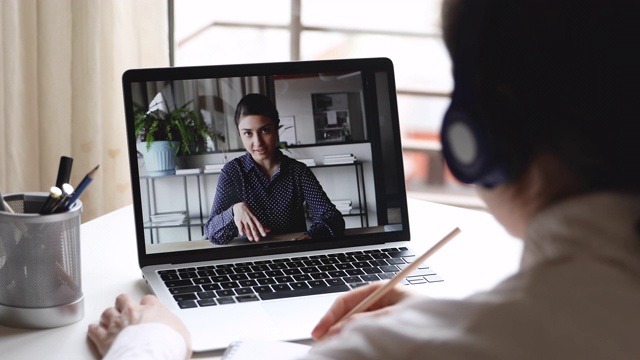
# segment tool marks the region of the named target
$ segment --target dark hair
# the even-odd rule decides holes
[[[264,116],[272,120],[278,128],[280,121],[278,112],[272,101],[267,96],[256,93],[244,95],[237,105],[234,117],[234,121],[237,126],[241,117],[252,115],[259,115]]]
[[[640,71],[636,69],[640,61],[636,53],[640,38],[637,2],[610,0],[494,0],[484,2],[485,7],[479,39],[480,47],[476,67],[476,93],[480,103],[487,104],[489,128],[517,128],[517,134],[509,135],[508,142],[524,144],[533,154],[547,152],[561,158],[582,181],[587,190],[610,189],[640,191],[640,100]],[[460,13],[468,3],[458,1],[443,8],[444,37],[456,67],[455,54],[455,39],[460,36],[467,36],[457,22]],[[501,110],[504,103],[517,109],[504,116]]]

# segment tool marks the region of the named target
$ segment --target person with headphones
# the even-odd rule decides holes
[[[637,308],[640,303],[640,143],[637,132],[640,73],[635,48],[640,41],[638,4],[632,1],[568,0],[454,0],[443,3],[444,38],[452,59],[455,84],[451,103],[441,128],[444,157],[453,175],[463,183],[474,184],[490,211],[509,233],[525,241],[520,270],[492,289],[461,300],[437,300],[409,293],[401,287],[394,288],[367,310],[340,322],[341,317],[383,284],[377,283],[356,289],[340,297],[313,330],[312,336],[319,340],[305,358],[312,359],[498,359],[561,359],[640,358],[640,312]],[[115,309],[106,310],[101,324],[89,327],[89,337],[104,354],[123,328],[122,323],[161,322],[177,330],[173,337],[184,338],[188,350],[188,336],[152,297],[137,305],[129,297],[120,296]],[[144,317],[155,312],[161,315]]]
[[[375,284],[355,290],[338,299],[312,332],[315,339],[329,339],[314,346],[309,359],[411,359],[416,358],[477,359],[563,359],[640,358],[640,311],[636,310],[640,300],[640,146],[637,103],[639,82],[635,47],[640,41],[637,4],[627,1],[535,1],[446,1],[443,8],[444,37],[452,59],[455,89],[441,128],[444,159],[454,176],[463,183],[474,184],[491,213],[512,234],[525,242],[519,271],[490,290],[458,301],[425,299],[397,287],[369,309],[344,321],[337,321],[382,284]]]

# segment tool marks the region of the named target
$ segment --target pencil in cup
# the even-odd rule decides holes
[[[2,197],[2,193],[0,193],[0,211],[6,211],[4,212],[14,213],[14,212],[10,205],[5,201],[3,195]]]
[[[86,189],[93,179],[100,165],[98,165],[93,169],[82,179],[80,183],[76,188],[72,195],[68,200],[63,208],[65,211],[69,210],[80,196]]]
[[[412,262],[384,285],[372,293],[362,301],[343,317],[339,320],[341,321],[359,312],[365,311],[407,276],[416,269],[419,265],[423,263],[431,256],[440,249],[453,238],[462,231],[457,227],[448,234],[423,254]]]

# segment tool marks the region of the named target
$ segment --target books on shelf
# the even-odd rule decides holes
[[[323,156],[324,159],[336,159],[348,157],[354,157],[354,155],[350,153],[348,154],[328,154]]]
[[[349,199],[335,199],[330,201],[335,205],[337,210],[341,212],[344,216],[344,214],[349,214],[352,209],[352,201]]]
[[[220,173],[225,164],[206,164],[205,166],[204,173]]]
[[[301,162],[308,166],[315,166],[315,160],[312,158],[304,158],[300,159],[296,159],[296,160]]]
[[[323,158],[323,163],[324,165],[347,164],[351,164],[355,162],[356,161],[356,157],[352,154],[334,154],[332,155],[324,155]]]
[[[336,205],[350,205],[352,204],[352,200],[350,199],[334,199],[330,201]]]
[[[187,169],[176,169],[176,175],[183,175],[194,174],[198,174],[202,172],[202,169],[200,168],[189,168]]]
[[[186,213],[182,211],[176,212],[162,213],[151,215],[150,218],[152,223],[160,225],[179,225],[183,224],[186,219]]]

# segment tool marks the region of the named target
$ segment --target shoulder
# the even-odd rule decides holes
[[[248,165],[247,165],[251,160],[250,156],[247,152],[244,155],[234,158],[226,163],[222,170],[222,172],[227,174],[231,173],[246,172]]]

